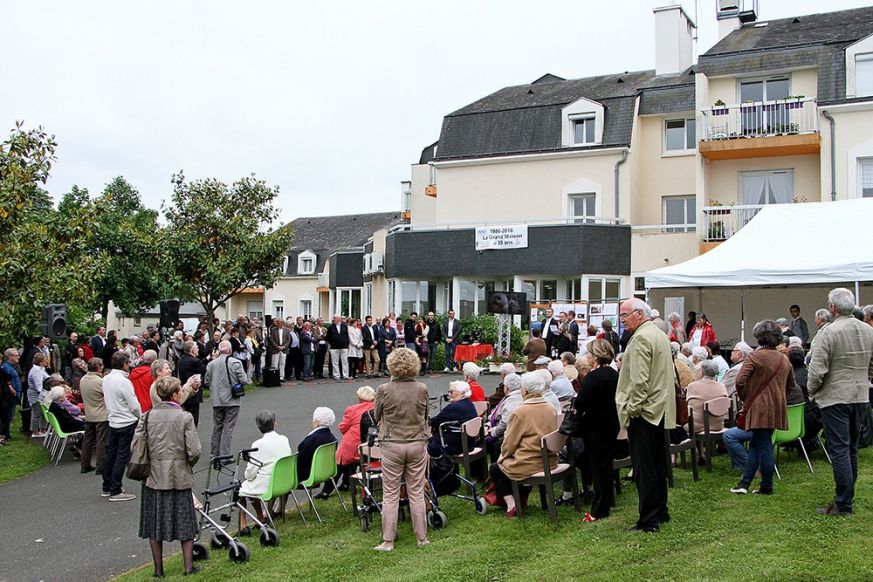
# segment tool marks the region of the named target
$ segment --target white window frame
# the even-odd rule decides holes
[[[591,301],[589,294],[589,287],[592,282],[599,282],[601,287],[601,302],[610,302],[606,295],[606,286],[607,282],[613,283],[617,282],[619,286],[618,301],[625,297],[624,291],[625,289],[625,281],[623,277],[612,275],[587,275],[582,277],[582,291],[585,301]]]
[[[271,303],[272,318],[284,320],[285,316],[284,309],[284,300],[277,300],[273,299]]]
[[[310,275],[315,274],[316,256],[312,251],[307,250],[300,253],[298,257],[297,273],[300,275]],[[307,261],[311,261],[308,269],[304,267]]]
[[[873,157],[866,157],[864,158],[857,158],[857,180],[858,184],[857,189],[857,197],[860,198],[864,197],[863,191],[864,189],[864,184],[863,175],[865,166],[869,166],[869,172],[871,179],[870,188],[873,189]]]
[[[300,299],[299,302],[299,315],[306,319],[311,319],[313,312],[313,301],[310,299]]]
[[[680,155],[691,155],[695,153],[696,149],[696,134],[697,136],[696,119],[693,117],[678,118],[664,119],[662,127],[662,153],[665,156]],[[680,149],[669,149],[667,139],[667,124],[677,122],[683,122],[683,134],[685,143],[685,147]],[[691,143],[688,143],[688,122],[695,123],[695,132]]]
[[[696,232],[696,216],[697,206],[696,195],[685,195],[670,195],[662,196],[662,214],[661,223],[664,228],[664,232],[673,233]],[[684,206],[685,224],[667,224],[667,201],[683,200],[685,202]],[[688,216],[688,200],[693,200],[695,204],[695,215]]]
[[[571,136],[573,145],[593,145],[597,143],[597,134],[596,117],[593,112],[589,114],[577,115],[571,116],[570,120],[572,125],[572,132]],[[579,124],[584,124],[585,128],[583,132],[583,141],[577,141],[576,129]],[[588,130],[589,124],[591,128],[592,139],[589,141],[587,136],[589,132]]]
[[[595,218],[598,214],[598,197],[596,192],[578,192],[567,195],[567,216],[572,219],[574,223],[593,223]],[[575,203],[576,199],[593,200],[593,214],[586,213],[582,215],[575,214]],[[589,207],[588,202],[584,206]]]
[[[769,82],[787,80],[788,82],[788,94],[792,95],[792,77],[790,73],[785,74],[751,77],[741,77],[737,79],[736,90],[736,103],[742,103],[742,85],[748,83],[763,82],[763,101],[758,103],[762,103],[775,100],[767,96],[767,85]]]
[[[585,98],[580,98],[561,109],[562,121],[562,143],[564,147],[587,146],[598,145],[602,143],[604,122],[604,109],[602,104]],[[589,119],[593,118],[594,128],[594,141],[575,142],[575,122]]]
[[[869,96],[873,95],[873,52],[855,54],[855,92],[855,96]],[[867,72],[867,78],[866,82],[868,88],[862,90],[861,86],[862,84],[861,75],[863,69]],[[861,65],[863,62],[863,68]]]

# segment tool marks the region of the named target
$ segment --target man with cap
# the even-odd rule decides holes
[[[547,356],[540,356],[533,361],[535,371],[536,370],[542,369],[546,369],[552,360]]]

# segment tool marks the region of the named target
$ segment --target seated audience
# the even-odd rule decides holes
[[[502,439],[509,419],[518,405],[522,402],[521,387],[521,377],[517,374],[510,374],[504,380],[504,388],[507,396],[496,406],[492,410],[489,420],[489,433],[486,441],[492,461],[496,461],[499,455]]]
[[[351,406],[347,407],[338,425],[339,432],[343,435],[337,449],[338,479],[340,490],[348,490],[350,475],[354,472],[359,460],[359,447],[362,441],[361,426],[361,420],[364,414],[374,409],[375,390],[370,386],[361,386],[356,392],[358,402]],[[325,484],[325,489],[333,486]]]
[[[727,396],[727,392],[723,384],[716,380],[720,367],[712,360],[704,360],[701,364],[702,378],[689,384],[687,388],[686,399],[689,407],[693,412],[696,434],[703,434],[705,430],[704,425],[704,403],[713,399]],[[714,432],[723,430],[725,417],[709,415],[709,431]],[[690,431],[690,427],[686,426],[686,430]]]
[[[554,407],[557,413],[562,412],[563,406],[561,402],[550,386],[553,377],[550,371],[545,368],[539,368],[532,373],[538,374],[544,383],[544,388],[541,395],[543,399]]]
[[[489,409],[493,409],[505,396],[504,381],[507,375],[515,373],[515,367],[513,363],[505,362],[499,367],[500,381],[494,393],[488,396],[487,400],[489,404]]]
[[[276,414],[272,411],[265,410],[258,413],[255,420],[258,429],[263,436],[254,441],[250,447],[258,450],[250,454],[252,459],[247,465],[245,471],[245,479],[241,485],[239,494],[241,503],[245,505],[247,498],[258,498],[267,493],[276,463],[280,459],[291,455],[292,451],[287,437],[276,432]],[[240,535],[249,535],[250,531],[248,527],[245,512],[239,511],[239,525]],[[259,520],[263,521],[265,517],[260,503],[253,503]]]
[[[298,477],[300,482],[308,479],[314,454],[317,448],[325,444],[336,442],[337,440],[329,428],[335,423],[335,415],[331,409],[326,407],[319,407],[314,410],[312,420],[312,431],[298,444],[298,459],[297,463]]]
[[[745,359],[754,350],[746,342],[742,341],[734,345],[730,358],[733,365],[724,376],[723,381],[729,397],[732,397],[736,392],[736,379]]]
[[[449,403],[437,414],[429,419],[429,423],[433,433],[428,442],[428,452],[431,456],[436,457],[441,455],[440,438],[440,425],[447,423],[452,423],[443,429],[442,434],[445,452],[450,455],[458,455],[462,454],[460,426],[465,422],[474,419],[477,415],[475,407],[470,399],[471,391],[469,384],[463,381],[454,381],[449,384]],[[470,446],[475,446],[475,438]]]
[[[553,393],[557,396],[559,401],[568,401],[575,397],[575,392],[570,381],[566,376],[564,372],[564,365],[562,361],[558,360],[551,361],[547,368],[551,375],[550,387]]]
[[[483,369],[472,362],[466,362],[463,366],[462,370],[464,378],[464,381],[468,383],[471,390],[470,400],[473,402],[477,402],[486,401],[484,390],[477,380]]]

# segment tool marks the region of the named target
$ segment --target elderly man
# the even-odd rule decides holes
[[[489,408],[493,409],[504,399],[506,394],[505,389],[505,379],[508,375],[516,373],[514,364],[506,362],[501,364],[498,370],[500,377],[500,381],[493,394],[489,395],[486,399],[489,404]]]
[[[211,439],[211,457],[231,455],[231,448],[233,432],[238,416],[241,399],[232,397],[232,386],[237,383],[248,384],[248,379],[240,361],[230,356],[232,347],[229,341],[223,339],[218,346],[219,356],[210,362],[207,366],[204,383],[210,387],[213,410],[213,427]]]
[[[865,414],[869,414],[869,382],[873,375],[873,328],[852,316],[856,297],[846,288],[835,288],[828,295],[828,308],[835,318],[833,322],[819,330],[814,345],[808,370],[808,396],[820,406],[826,438],[826,446],[831,459],[835,483],[835,496],[832,503],[817,510],[822,515],[846,515],[852,513],[855,483],[858,472],[857,452],[861,425]]]
[[[749,344],[741,340],[733,346],[730,357],[732,365],[724,376],[723,383],[727,391],[728,397],[732,397],[736,392],[736,380],[743,363],[745,359],[753,350]]]
[[[141,407],[134,391],[134,387],[128,378],[129,365],[128,354],[118,351],[112,355],[112,369],[103,379],[102,387],[105,405],[108,413],[109,433],[109,443],[104,463],[102,491],[101,495],[113,502],[127,501],[135,499],[135,495],[126,493],[122,488],[122,481],[125,469],[131,456],[131,444],[138,420],[141,414]]]
[[[0,442],[5,443],[11,440],[10,427],[15,415],[15,408],[21,398],[23,388],[17,368],[21,353],[15,348],[7,348],[4,353],[4,360],[0,370]]]
[[[184,343],[183,350],[183,354],[178,364],[177,375],[180,381],[184,386],[192,377],[197,376],[203,377],[206,372],[206,363],[199,358],[199,346],[194,340],[189,340]],[[203,396],[201,390],[196,390],[183,402],[183,408],[192,415],[195,425],[198,426],[199,422],[199,411]]]
[[[96,451],[96,470],[98,474],[103,474],[105,457],[109,439],[110,430],[108,420],[108,413],[105,403],[103,389],[103,378],[102,374],[104,366],[101,358],[92,358],[88,363],[88,371],[82,378],[80,382],[80,390],[85,409],[85,431],[81,451],[81,473],[87,473],[95,470],[95,466],[91,464],[92,451]]]
[[[340,314],[334,314],[332,324],[328,327],[326,338],[329,348],[331,363],[331,367],[334,380],[349,379],[348,349],[350,341],[349,338],[348,325],[343,322]]]
[[[863,321],[868,325],[873,326],[873,304],[867,305],[862,309],[863,317],[864,317]]]
[[[667,336],[651,322],[651,310],[643,300],[634,298],[621,302],[619,317],[633,334],[626,348],[621,367],[616,395],[616,404],[621,426],[627,429],[631,453],[634,479],[639,493],[639,518],[632,530],[651,533],[659,530],[660,524],[669,521],[665,444],[665,429],[675,429],[675,400],[674,375],[670,345]]]
[[[287,358],[291,343],[291,335],[285,327],[284,320],[277,319],[273,328],[270,330],[268,344],[271,356],[271,367],[278,370],[281,377],[284,373]]]
[[[549,387],[561,402],[567,402],[576,396],[575,392],[570,381],[566,376],[564,370],[564,363],[560,360],[554,360],[549,363],[547,368],[552,377]]]

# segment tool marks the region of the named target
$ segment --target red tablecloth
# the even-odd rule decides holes
[[[476,345],[458,345],[455,350],[454,359],[457,362],[465,362],[469,361],[474,362],[491,355],[494,353],[493,345],[489,344],[480,344]]]

